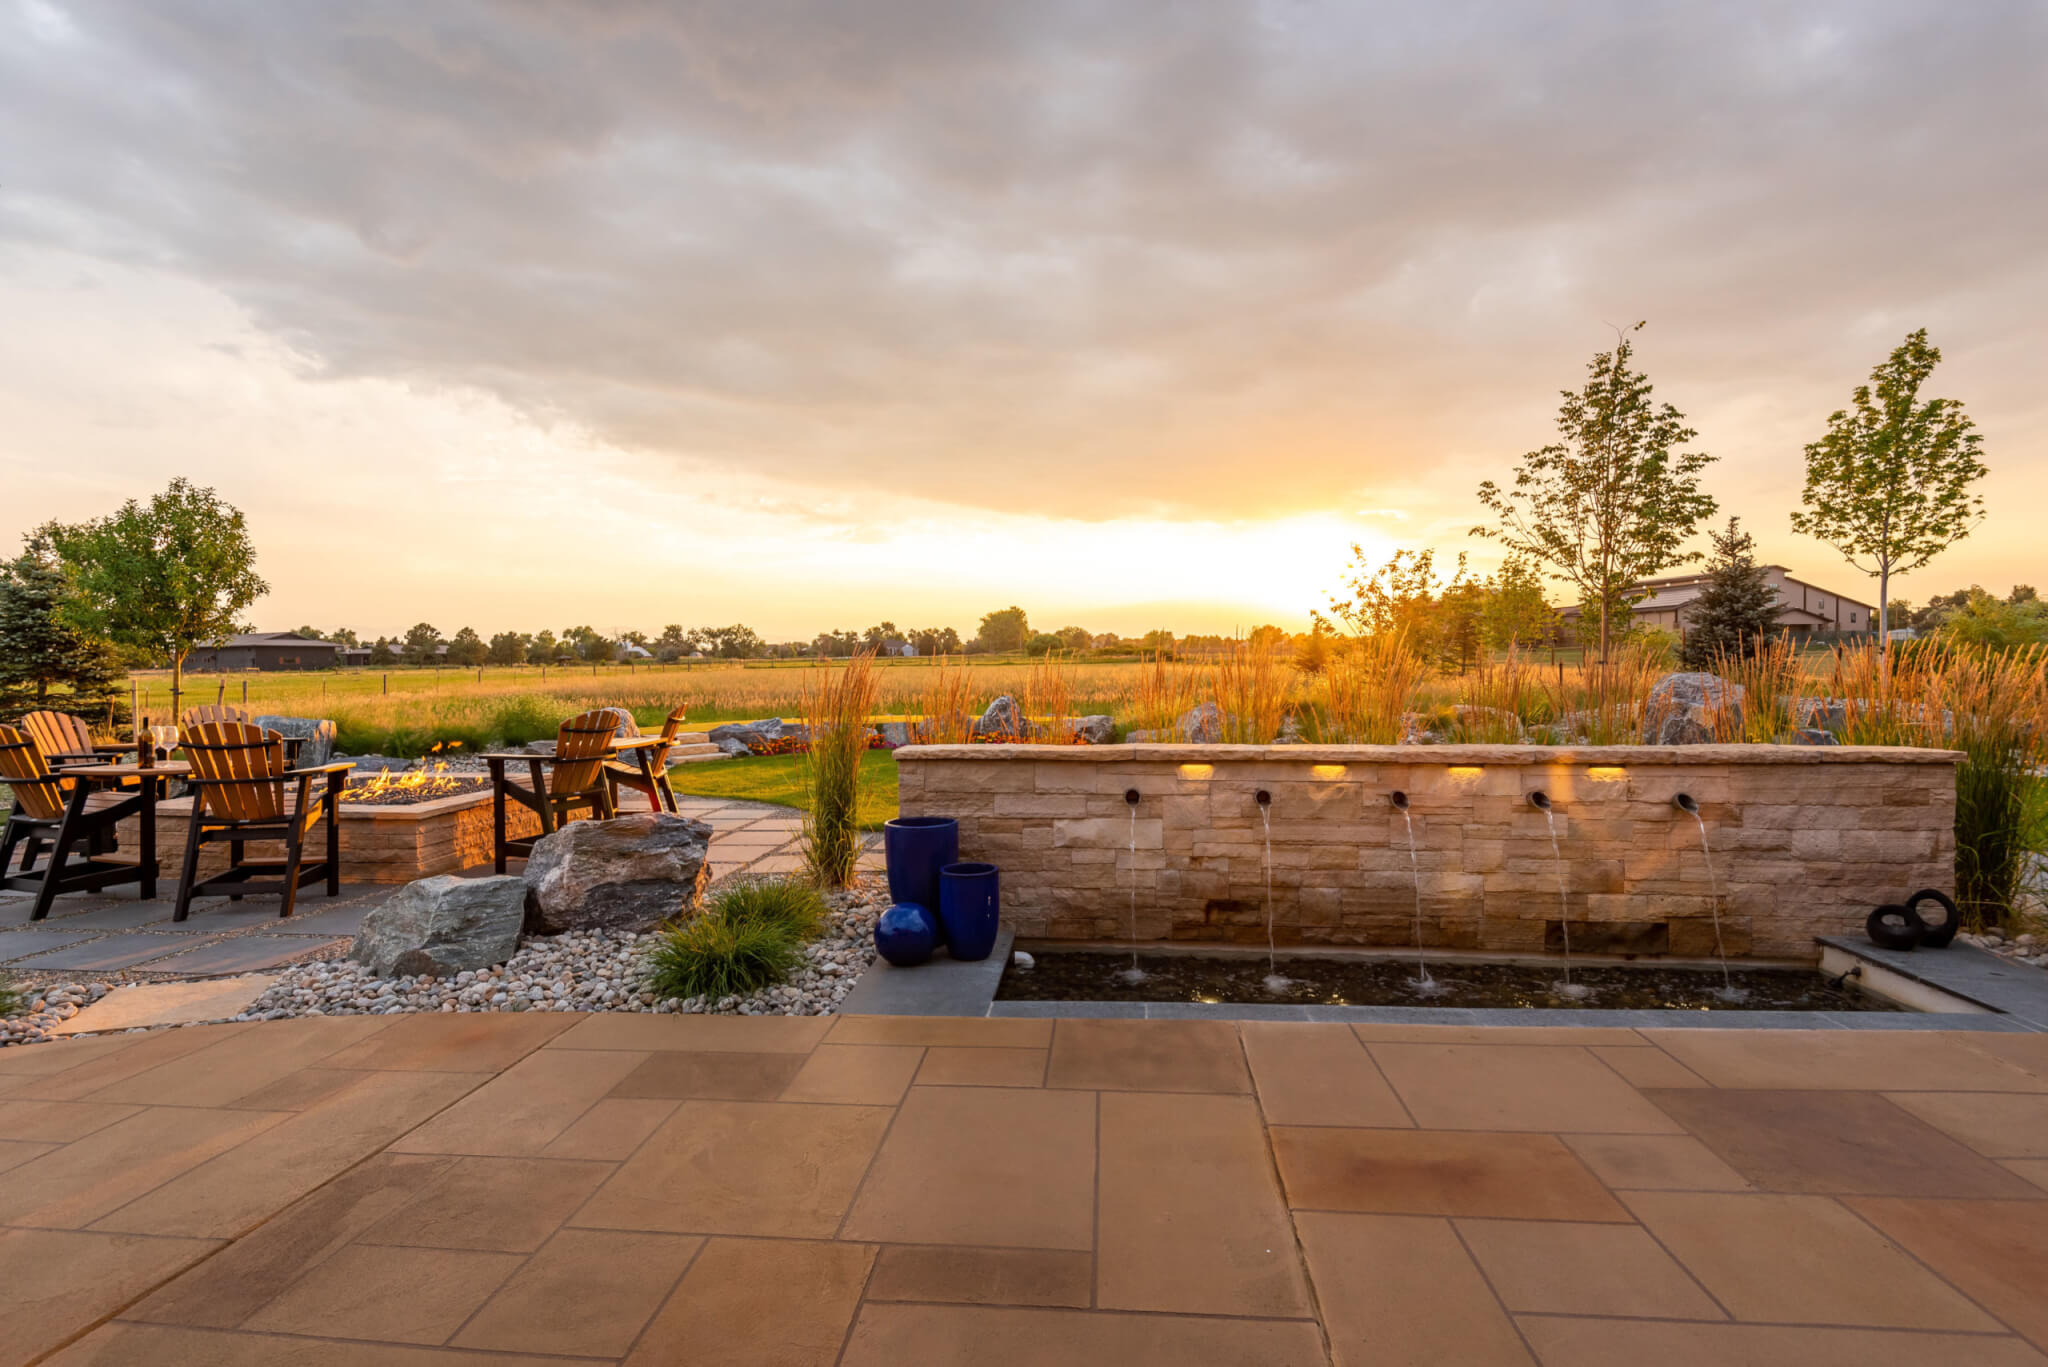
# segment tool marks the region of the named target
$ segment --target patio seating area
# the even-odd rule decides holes
[[[2048,1363],[2048,1037],[2008,1034],[1383,1027],[1162,1021],[671,1017],[553,1014],[295,1020],[110,1036],[0,1054],[0,1356],[62,1364],[535,1364],[546,1361],[1019,1366],[1100,1360],[1146,1366],[1421,1363],[1586,1367]]]

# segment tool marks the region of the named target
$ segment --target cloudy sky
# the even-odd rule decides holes
[[[51,517],[85,518],[185,473],[247,510],[274,593],[256,608],[260,626],[658,627],[743,620],[777,639],[876,620],[960,625],[1015,600],[1042,626],[1199,631],[1307,619],[1356,542],[1474,550],[1475,486],[1548,438],[1558,396],[1621,325],[1648,318],[1638,358],[1718,457],[1710,487],[1774,558],[1842,592],[1870,592],[1830,549],[1789,533],[1803,445],[1905,332],[1926,325],[1947,356],[1935,387],[1965,401],[1987,437],[1989,521],[1902,592],[2048,581],[2036,525],[2047,494],[2048,8],[2038,3],[1293,3],[958,0],[400,3],[0,0],[0,539]]]

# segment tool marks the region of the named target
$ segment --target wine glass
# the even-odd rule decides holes
[[[179,740],[179,728],[175,725],[160,725],[151,727],[152,740],[157,747],[159,758],[168,758],[170,753],[176,746]]]

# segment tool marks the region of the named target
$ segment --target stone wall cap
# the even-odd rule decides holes
[[[971,745],[915,745],[900,747],[893,754],[897,762],[948,761],[1105,763],[1139,761],[1181,764],[1246,763],[1553,766],[1558,765],[1622,766],[1914,764],[1955,766],[1967,758],[1962,752],[1918,747],[1742,744],[1667,746],[1413,745],[1327,745],[1149,744],[1069,745],[1020,743]]]

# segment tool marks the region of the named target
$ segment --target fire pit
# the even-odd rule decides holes
[[[341,801],[344,805],[411,806],[446,798],[485,792],[489,784],[488,774],[450,772],[446,763],[438,763],[431,769],[420,768],[408,771],[381,770],[370,776],[352,775],[344,790]]]

